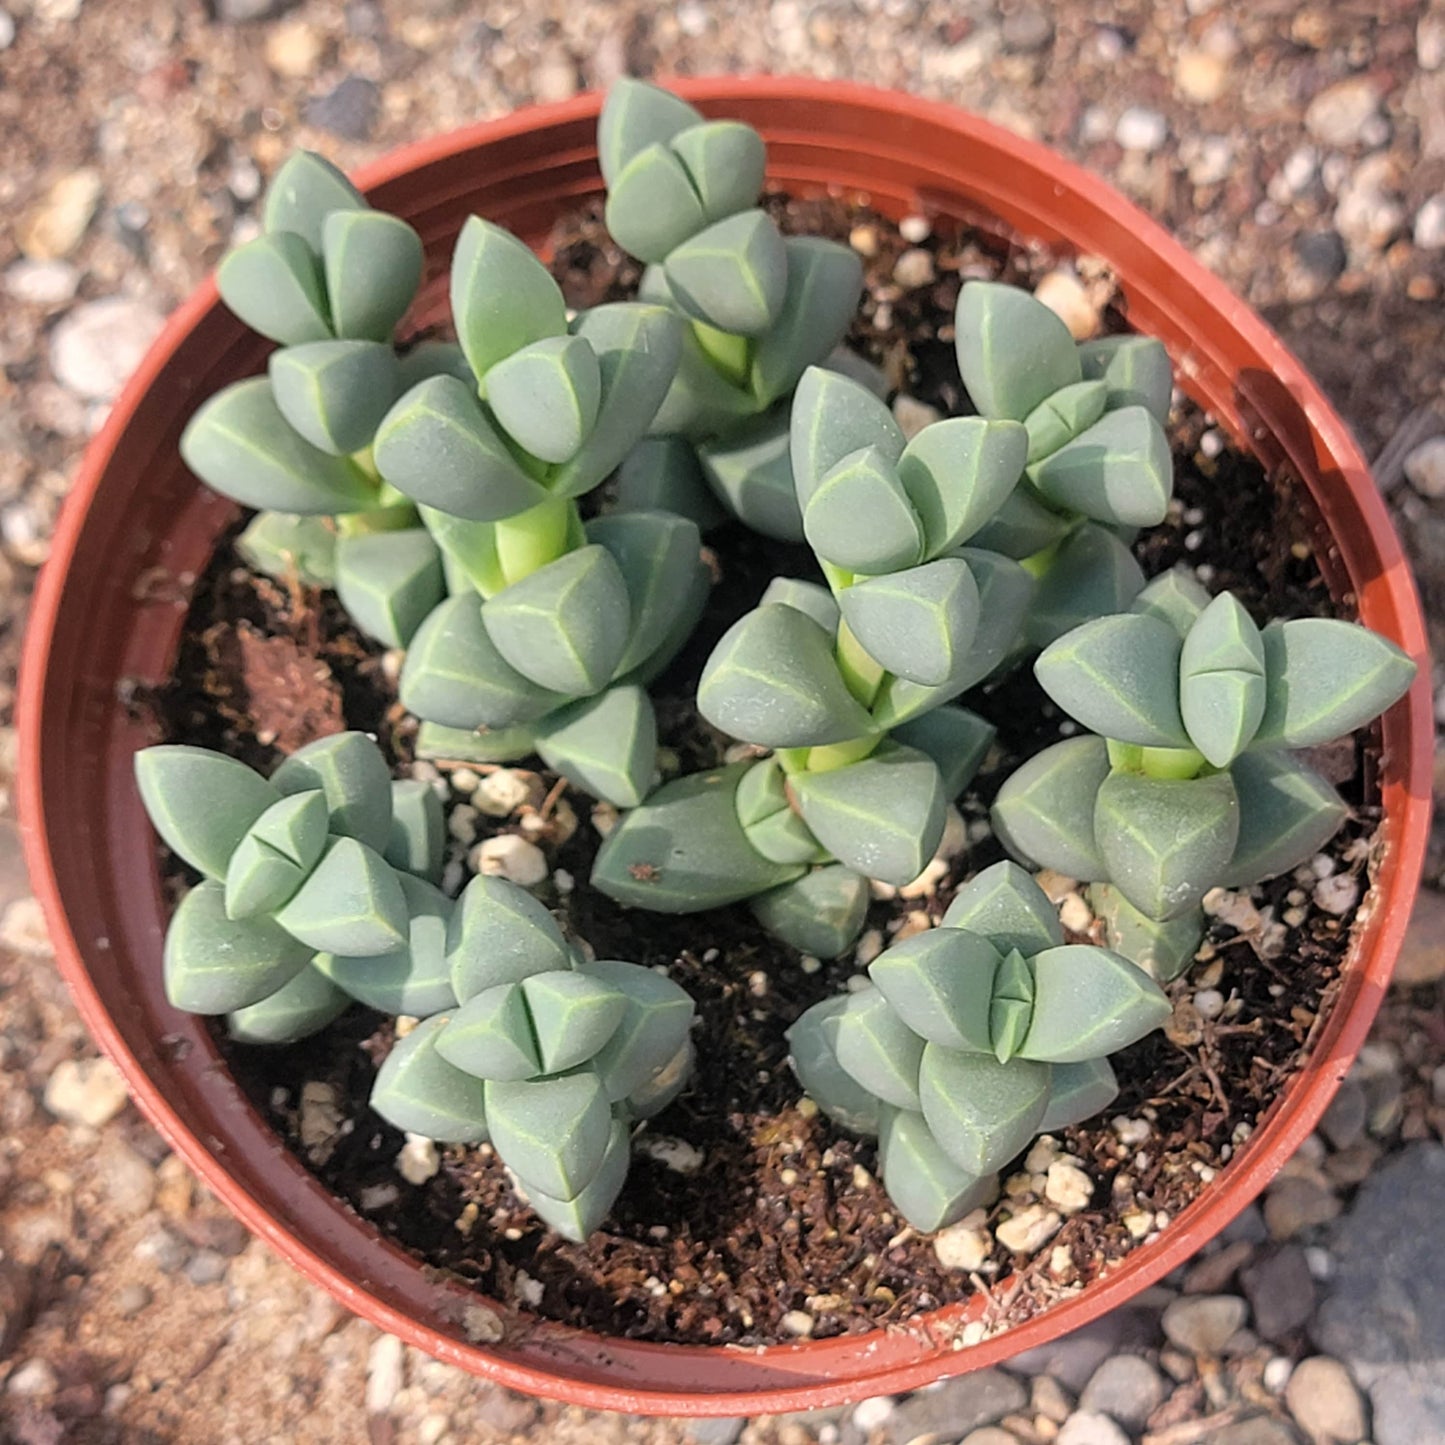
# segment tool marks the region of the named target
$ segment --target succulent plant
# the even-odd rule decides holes
[[[445,353],[431,346],[404,360],[397,355],[393,333],[421,284],[424,257],[420,238],[405,221],[373,209],[340,172],[316,154],[298,151],[282,166],[267,193],[262,234],[227,254],[217,272],[221,300],[243,321],[279,346],[269,357],[267,374],[228,386],[204,402],[184,431],[180,448],[188,466],[214,489],[260,511],[241,539],[242,554],[263,571],[337,589],[359,627],[390,646],[402,646],[444,592],[441,558],[409,502],[379,480],[370,453],[378,426],[417,369],[446,365]]]
[[[601,114],[597,140],[607,190],[606,223],[619,245],[647,264],[639,294],[673,308],[685,321],[677,375],[653,423],[656,440],[645,442],[627,489],[642,488],[643,501],[695,515],[709,511],[700,482],[704,477],[726,509],[757,531],[786,540],[801,540],[800,521],[788,466],[788,397],[808,366],[824,362],[843,338],[857,306],[862,280],[861,261],[848,247],[816,237],[784,237],[772,217],[757,205],[764,179],[765,147],[757,131],[736,120],[709,121],[678,97],[641,81],[623,79],[612,86]]]
[[[179,1010],[226,1017],[230,1035],[243,1043],[287,1044],[322,1029],[355,1001],[386,1013],[424,1020],[398,1040],[375,1081],[372,1104],[391,1123],[441,1142],[492,1142],[542,1219],[571,1239],[585,1238],[608,1212],[627,1174],[630,1122],[658,1114],[684,1087],[692,1070],[692,1000],[677,984],[649,969],[619,961],[588,962],[566,942],[546,909],[523,889],[500,877],[477,875],[454,903],[436,886],[445,847],[439,796],[428,783],[390,779],[381,751],[363,733],[347,732],[320,739],[289,756],[268,779],[225,754],[183,745],[160,745],[137,753],[136,774],[142,800],[161,838],[204,877],[180,901],[167,932],[163,964],[166,996]]]
[[[670,783],[623,819],[598,853],[592,881],[619,901],[660,911],[689,912],[749,897],[768,928],[808,951],[835,956],[851,943],[862,923],[870,878],[905,885],[921,872],[940,844],[947,804],[977,770],[994,732],[978,716],[947,704],[982,679],[1016,646],[1033,581],[1018,563],[967,544],[1015,487],[1024,464],[1027,434],[1018,422],[963,418],[935,422],[906,443],[887,408],[860,383],[814,367],[799,384],[793,411],[791,468],[807,535],[830,586],[776,578],[757,607],[725,633],[704,669],[698,692],[699,712],[720,730],[773,753],[760,761]]]
[[[1203,936],[1202,898],[1214,886],[1244,887],[1288,871],[1318,851],[1342,825],[1348,809],[1330,784],[1288,750],[1323,744],[1366,724],[1403,695],[1415,674],[1415,664],[1394,644],[1356,624],[1325,618],[1273,621],[1261,630],[1231,592],[1211,598],[1189,573],[1177,569],[1150,582],[1127,612],[1086,622],[1049,645],[1035,662],[1036,675],[1050,697],[1089,732],[1046,749],[1019,768],[1001,788],[992,811],[995,830],[1015,857],[1091,882],[1094,906],[1106,920],[1111,940],[1166,981],[1186,968]]]
[[[682,326],[672,308],[643,302],[601,306],[570,319],[561,290],[541,262],[508,231],[474,216],[462,230],[453,259],[450,293],[459,342],[423,342],[398,357],[391,338],[422,277],[421,243],[406,224],[373,210],[338,171],[303,151],[283,165],[267,197],[264,234],[226,257],[218,276],[222,296],[240,317],[280,345],[263,376],[226,389],[202,405],[181,440],[187,464],[217,490],[261,510],[239,539],[240,552],[257,569],[334,590],[358,628],[388,646],[408,648],[401,698],[425,722],[422,747],[505,760],[535,752],[578,784],[621,806],[641,801],[655,769],[656,725],[644,685],[685,641],[705,602],[709,583],[694,522],[653,508],[583,523],[576,500],[607,478],[647,431],[677,372]]]
[[[526,892],[500,878],[478,875],[458,900],[445,936],[445,956],[453,999],[400,1036],[377,1074],[371,1106],[395,1126],[442,1143],[489,1142],[543,1222],[570,1239],[582,1240],[600,1225],[622,1188],[628,1168],[631,1124],[661,1112],[684,1088],[692,1072],[694,1003],[679,985],[650,969],[617,960],[585,961],[566,941],[546,909]]]
[[[857,1133],[879,1134],[881,1181],[908,1222],[923,1232],[942,1228],[995,1195],[996,1173],[1037,1135],[1079,1122],[1103,1109],[1118,1091],[1107,1056],[1146,1035],[1167,1020],[1171,1007],[1155,982],[1123,956],[1092,945],[1067,945],[1055,911],[1037,883],[1015,863],[992,865],[959,890],[940,926],[895,944],[871,962],[867,986],[823,1001],[806,1011],[789,1030],[792,1067],[807,1094],[840,1125]]]
[[[182,898],[168,927],[164,951],[164,985],[171,1005],[190,1013],[227,1016],[232,1035],[249,1042],[289,1042],[320,1029],[354,999],[392,1012],[441,1007],[450,997],[441,942],[452,905],[438,887],[445,837],[441,801],[428,783],[391,779],[381,751],[364,733],[346,732],[316,740],[288,757],[268,779],[228,755],[187,745],[160,745],[139,751],[135,765],[141,799],[161,839],[203,879]]]
[[[980,416],[1022,422],[1028,433],[1026,477],[976,539],[976,544],[1018,559],[1039,579],[1025,631],[1030,647],[1043,647],[1079,623],[1126,608],[1144,584],[1144,576],[1127,545],[1138,528],[1156,525],[1166,518],[1173,485],[1171,451],[1163,429],[1171,400],[1171,366],[1162,343],[1136,334],[1113,336],[1076,344],[1060,317],[1024,290],[999,283],[969,281],[961,289],[955,315],[956,351],[963,382]]]

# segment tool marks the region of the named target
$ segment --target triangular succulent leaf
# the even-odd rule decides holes
[[[1236,759],[1229,770],[1239,801],[1239,834],[1233,854],[1217,882],[1232,888],[1247,886],[1284,873],[1308,860],[1334,836],[1348,815],[1348,809],[1334,788],[1324,778],[1285,752],[1252,751]]]
[[[1166,349],[1158,339],[1142,336],[1120,335],[1086,341],[1079,346],[1079,357],[1084,377],[1103,380],[1107,387],[1107,404],[1110,410],[1142,405],[1162,425],[1168,421],[1172,390],[1172,369]]]
[[[445,1012],[424,1020],[396,1041],[377,1073],[370,1098],[370,1106],[392,1126],[443,1143],[479,1143],[489,1138],[485,1110],[485,1090],[482,1081],[448,1064],[436,1050],[437,1039],[450,1020]]]
[[[301,237],[285,232],[259,236],[229,252],[218,266],[216,281],[222,300],[235,315],[262,336],[286,346],[319,341],[333,336],[320,265],[316,256]]]
[[[458,898],[447,933],[447,955],[457,999],[464,1003],[481,991],[501,983],[518,982],[533,975],[570,966],[570,956],[558,926],[540,901],[515,884],[493,875],[477,874]]]
[[[753,337],[764,335],[778,321],[787,288],[788,251],[773,219],[761,210],[747,210],[713,222],[675,246],[666,257],[665,268],[669,287],[677,305],[690,317],[729,334]]]
[[[1017,486],[1026,461],[1028,441],[1026,430],[1015,421],[968,418],[949,418],[926,426],[908,443],[898,463],[897,474],[921,522],[925,540],[925,557],[937,557],[973,537],[999,510]]]
[[[919,1108],[918,1080],[920,1063],[926,1042],[911,1030],[877,988],[866,988],[850,995],[840,1015],[832,1042],[840,1065],[852,1078],[880,1100],[901,1109]]]
[[[1016,949],[1026,957],[1064,943],[1064,933],[1055,909],[1034,878],[1016,863],[1006,861],[991,865],[959,888],[941,923],[944,929],[966,930],[987,939],[1001,955]]]
[[[753,898],[750,905],[755,918],[784,943],[804,953],[826,959],[838,957],[851,947],[861,933],[871,895],[867,879],[838,863],[814,869],[797,879]]]
[[[978,1177],[958,1168],[942,1149],[920,1112],[889,1110],[884,1117],[880,1134],[880,1172],[890,1200],[911,1226],[922,1234],[943,1228],[997,1197],[996,1176]]]
[[[1008,850],[1021,860],[1077,878],[1092,879],[1105,876],[1105,865],[1095,835],[1095,808],[1098,791],[1111,770],[1105,740],[1087,736],[1068,739],[1033,756],[1010,775],[996,796],[991,815],[995,832]]]
[[[349,836],[331,837],[319,862],[289,901],[274,913],[275,921],[294,937],[316,951],[361,956],[387,954],[406,944],[408,912],[398,873],[371,848]]]
[[[564,1201],[575,1199],[599,1173],[611,1136],[611,1114],[606,1095],[596,1074],[588,1070],[534,1081],[488,1081],[485,1085],[486,1114],[493,1147],[523,1185]]]
[[[476,216],[469,217],[458,236],[450,273],[450,302],[458,339],[474,374],[484,382],[490,367],[532,342],[566,333],[566,305],[559,287],[546,268],[523,242],[501,227]]]
[[[258,818],[232,854],[226,872],[226,906],[229,917],[240,918],[275,910],[291,897],[320,858],[327,840],[328,812],[324,794],[319,789],[282,798]]]
[[[917,877],[934,854],[941,839],[947,802],[938,768],[927,754],[887,741],[863,761],[822,772],[804,771],[792,779],[796,804],[809,828],[834,857],[862,875],[902,886]]]
[[[1041,496],[1055,507],[1104,523],[1138,527],[1155,525],[1165,519],[1173,486],[1172,460],[1168,440],[1158,422],[1143,407],[1131,407],[1107,413],[1092,426],[1030,468],[1031,479]]]
[[[498,423],[522,450],[548,463],[563,463],[574,457],[595,424],[601,400],[601,370],[595,353],[584,338],[569,335],[549,337],[532,343],[495,364],[486,376],[487,400]]]
[[[223,879],[234,851],[248,831],[281,796],[278,789],[245,764],[215,751],[187,745],[163,744],[137,752],[134,765],[141,800],[152,823],[165,843],[188,863],[210,878]]]
[[[592,1060],[591,1067],[598,1073],[609,1101],[616,1103],[632,1096],[665,1071],[688,1042],[689,1031],[696,1012],[691,996],[673,980],[646,967],[618,960],[601,960],[581,965],[579,975],[601,981],[624,996],[627,1006],[609,1039]]]
[[[332,212],[367,209],[367,202],[341,171],[320,155],[306,150],[292,152],[277,172],[268,188],[263,209],[263,226],[267,234],[294,233],[319,255],[323,247],[324,223]]]
[[[422,279],[424,260],[422,242],[413,227],[398,218],[372,209],[330,212],[322,226],[322,250],[327,294],[333,326],[336,336],[391,343],[393,332],[413,300]]]
[[[1107,1058],[1097,1058],[1086,1062],[1051,1066],[1051,1080],[1047,1107],[1037,1126],[1038,1131],[1055,1133],[1094,1116],[1108,1106],[1118,1094],[1118,1083]]]
[[[924,1050],[919,1073],[919,1090],[923,1115],[944,1153],[963,1171],[980,1176],[996,1172],[1023,1149],[1036,1133],[1048,1105],[1051,1066],[1017,1057],[1001,1065],[991,1054],[962,1052],[929,1043]]]
[[[948,686],[955,682],[969,664],[969,655],[980,618],[980,593],[967,562],[958,557],[944,557],[922,565],[859,581],[841,593],[840,604],[845,622],[866,651],[886,670],[924,686]]]
[[[229,919],[225,909],[225,888],[218,880],[206,879],[184,896],[173,915],[166,934],[163,955],[163,977],[166,996],[171,1005],[186,1012],[205,1015],[226,1014],[255,1004],[275,993],[307,965],[313,950],[289,935],[268,917]]]
[[[1129,606],[1131,612],[1155,617],[1172,625],[1183,640],[1196,620],[1210,604],[1210,594],[1186,568],[1176,566],[1150,580]]]
[[[874,729],[868,714],[848,690],[834,657],[831,638],[810,617],[787,605],[770,604],[745,615],[724,634],[706,664],[698,688],[698,709],[710,723],[732,736],[768,747],[828,745],[867,735]]]
[[[826,476],[844,459],[865,448],[875,448],[884,460],[896,466],[907,443],[888,407],[865,386],[834,371],[816,365],[808,368],[798,383],[791,412],[790,455],[798,500],[803,509]]]
[[[721,435],[698,442],[696,453],[712,492],[732,514],[752,529],[780,541],[803,542],[805,531],[791,468],[788,411],[785,402],[741,424],[727,427]]]
[[[603,178],[609,185],[634,156],[651,145],[670,142],[679,134],[703,123],[703,116],[692,107],[669,91],[625,75],[609,87],[598,123],[597,147]]]
[[[1045,691],[1069,715],[1098,735],[1126,743],[1163,747],[1188,746],[1189,739],[1180,716],[1179,685],[1181,643],[1175,630],[1160,619],[1124,612],[1085,623],[1049,645],[1036,661],[1034,671]]]
[[[806,1010],[787,1031],[791,1066],[806,1094],[836,1122],[855,1133],[874,1135],[879,1129],[879,1103],[878,1098],[851,1076],[839,1063],[834,1045],[839,1021],[848,1001],[847,996],[840,995],[823,1000]]]
[[[1143,572],[1127,546],[1107,528],[1087,522],[1071,533],[1061,544],[1038,582],[1029,610],[1025,634],[1033,647],[1043,648],[1072,629],[1088,621],[1121,612],[1129,606],[1144,586]]]
[[[920,933],[890,947],[869,965],[869,976],[901,1020],[926,1041],[966,1051],[991,1050],[990,1009],[996,974],[1002,962],[1000,952],[983,936],[956,928],[939,928]]]
[[[1115,771],[1099,787],[1095,810],[1095,838],[1107,869],[1102,876],[1116,885],[1139,910],[1166,922],[1197,906],[1205,893],[1219,882],[1236,847],[1241,812],[1233,782],[1227,773],[1185,780],[1155,778]]]
[[[1309,747],[1333,740],[1373,720],[1402,696],[1416,676],[1416,664],[1392,641],[1359,625],[1327,618],[1308,618],[1269,624],[1262,634],[1266,660],[1267,694],[1265,714],[1254,739],[1257,746]]]
[[[956,353],[965,388],[981,416],[1022,421],[1049,395],[1083,378],[1075,343],[1063,321],[1050,309],[1020,288],[1000,283],[969,281],[961,288],[955,315]]]
[[[351,731],[321,737],[292,753],[273,773],[271,783],[284,795],[319,789],[324,793],[330,817],[329,826],[331,833],[355,838],[377,852],[387,847],[391,821],[391,780],[386,761],[376,743],[366,733]]]
[[[342,514],[376,507],[376,485],[348,458],[331,455],[311,445],[288,425],[278,408],[269,379],[256,377],[225,387],[203,403],[183,431],[179,447],[187,467],[209,486],[245,506],[302,514]]]
[[[1089,885],[1088,899],[1091,910],[1105,925],[1105,940],[1109,948],[1129,959],[1160,984],[1170,982],[1188,969],[1204,938],[1205,921],[1202,909],[1190,910],[1167,922],[1156,920],[1141,912],[1113,884],[1094,882]]]
[[[1035,985],[1031,1023],[1019,1050],[1020,1056],[1052,1063],[1078,1063],[1115,1052],[1161,1026],[1170,1016],[1171,1006],[1157,984],[1141,968],[1115,952],[1088,945],[1065,945],[1040,952],[1031,962]]]
[[[296,1042],[318,1032],[346,1011],[352,1002],[349,996],[313,967],[304,967],[277,991],[253,1004],[229,1013],[226,1020],[228,1036],[236,1042],[259,1045],[283,1045]]]

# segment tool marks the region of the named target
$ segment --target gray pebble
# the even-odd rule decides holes
[[[182,1269],[190,1259],[193,1252],[191,1246],[180,1236],[165,1225],[158,1225],[152,1232],[145,1236],[136,1247],[136,1257],[154,1264],[159,1271],[165,1274],[173,1274]]]
[[[1304,1250],[1293,1244],[1287,1244],[1259,1256],[1242,1272],[1241,1283],[1253,1311],[1255,1327],[1260,1336],[1273,1343],[1281,1343],[1306,1325],[1313,1312],[1316,1299],[1315,1283]]]
[[[1056,1438],[1057,1445],[1130,1445],[1129,1437],[1123,1429],[1106,1415],[1090,1411],[1080,1411],[1070,1416],[1062,1426]]]
[[[304,118],[306,123],[346,139],[361,141],[369,139],[377,122],[380,108],[380,91],[372,81],[358,76],[348,76],[326,95],[313,100],[305,107]]]
[[[1367,1102],[1365,1092],[1357,1080],[1346,1078],[1341,1084],[1320,1122],[1319,1128],[1334,1150],[1349,1149],[1364,1138],[1367,1119]]]
[[[1054,33],[1053,24],[1046,10],[1029,6],[1011,12],[1003,18],[1000,34],[1003,50],[1013,53],[1034,53],[1046,49],[1052,41]]]
[[[1219,1354],[1236,1331],[1242,1328],[1248,1315],[1248,1307],[1243,1299],[1230,1295],[1184,1296],[1171,1303],[1163,1313],[1162,1324],[1165,1334],[1174,1345],[1195,1354],[1208,1355]]]
[[[1145,1358],[1134,1355],[1119,1355],[1105,1361],[1086,1385],[1079,1402],[1082,1409],[1107,1415],[1128,1429],[1139,1430],[1167,1395],[1166,1381]]]
[[[947,1381],[937,1387],[917,1392],[901,1402],[886,1424],[887,1436],[892,1445],[903,1445],[921,1435],[937,1434],[944,1438],[956,1439],[977,1427],[995,1423],[1007,1415],[1023,1409],[1028,1402],[1028,1392],[1020,1381],[998,1369],[983,1369]]]
[[[1347,251],[1343,239],[1333,230],[1303,234],[1296,238],[1293,244],[1294,255],[1300,266],[1312,277],[1324,283],[1334,282],[1344,273],[1348,260]]]
[[[140,1313],[152,1303],[154,1296],[150,1288],[143,1284],[126,1285],[116,1294],[115,1303],[117,1312],[123,1319],[131,1319]]]
[[[1418,494],[1431,499],[1445,498],[1445,434],[1428,440],[1413,449],[1404,460],[1403,468],[1406,479]]]
[[[185,1269],[185,1274],[192,1284],[202,1286],[217,1283],[224,1278],[229,1267],[229,1261],[225,1255],[211,1249],[202,1249],[195,1254]]]

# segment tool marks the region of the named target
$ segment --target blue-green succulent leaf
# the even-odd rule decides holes
[[[185,861],[212,879],[223,879],[232,855],[248,831],[281,796],[278,789],[244,764],[223,754],[190,745],[166,744],[143,749],[135,755],[135,773],[142,802],[161,839]]]
[[[372,1109],[394,1127],[444,1143],[480,1143],[488,1139],[483,1082],[447,1063],[436,1050],[436,1041],[450,1020],[445,1012],[422,1021],[397,1041],[380,1067],[369,1099]]]
[[[862,929],[870,899],[868,880],[839,863],[812,870],[794,881],[754,897],[750,908],[760,923],[783,942],[800,951],[823,959],[838,957],[853,945]]]
[[[961,289],[955,315],[956,351],[964,385],[981,416],[1023,421],[1048,395],[1083,379],[1078,352],[1066,325],[1053,311],[1020,288],[1000,283],[969,281]]]
[[[1001,955],[1017,949],[1025,958],[1063,943],[1065,936],[1055,909],[1035,879],[1016,863],[1005,861],[990,866],[959,888],[941,923],[945,929],[963,929],[988,939]]]
[[[1195,908],[1208,890],[1219,883],[1235,850],[1241,813],[1234,785],[1229,773],[1184,780],[1155,778],[1115,771],[1099,787],[1095,809],[1095,839],[1107,869],[1102,876],[1116,885],[1138,909],[1164,922]]]
[[[269,339],[288,346],[323,340],[333,336],[320,265],[316,256],[301,237],[285,232],[259,236],[229,252],[219,264],[216,280],[221,297],[229,309],[254,330]]]
[[[322,249],[327,295],[333,327],[338,337],[363,339],[390,344],[394,331],[416,295],[423,273],[424,257],[421,239],[412,227],[397,217],[373,210],[332,211],[323,222]]]
[[[1102,738],[1083,736],[1056,744],[1030,758],[1010,775],[996,796],[991,815],[995,833],[1013,855],[1036,866],[1047,867],[1074,878],[1094,879],[1106,876],[1104,861],[1095,836],[1095,809],[1098,793],[1110,770],[1107,746]]]

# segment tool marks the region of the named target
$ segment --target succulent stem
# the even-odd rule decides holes
[[[751,348],[749,338],[724,331],[694,319],[691,324],[702,349],[716,368],[736,386],[745,386],[748,380],[751,358]]]
[[[1138,773],[1151,778],[1185,780],[1214,772],[1201,753],[1191,747],[1149,747],[1123,743],[1110,739],[1107,743],[1110,764],[1115,771]]]
[[[873,706],[887,673],[861,645],[845,621],[840,621],[836,641],[836,654],[840,671],[850,691],[865,708]]]
[[[808,750],[806,770],[810,772],[824,772],[860,761],[873,753],[882,739],[882,734],[857,738],[843,743],[814,747]]]
[[[529,509],[495,523],[495,539],[498,558],[508,585],[516,583],[563,555],[567,549],[567,540],[576,505],[569,498],[549,498]]]

